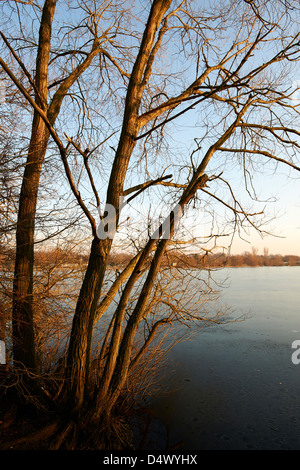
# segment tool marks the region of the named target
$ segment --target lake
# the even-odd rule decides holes
[[[176,345],[169,355],[169,365],[161,386],[161,392],[151,399],[150,405],[156,419],[163,422],[169,433],[169,446],[174,448],[179,442],[181,450],[240,450],[245,449],[262,450],[300,450],[300,365],[292,363],[292,342],[300,339],[300,267],[284,267],[232,268],[216,273],[219,279],[228,276],[229,286],[222,291],[222,301],[232,306],[238,316],[241,312],[250,313],[245,321],[203,329],[193,340]],[[166,448],[166,434],[158,432],[155,438],[148,437],[148,449]]]

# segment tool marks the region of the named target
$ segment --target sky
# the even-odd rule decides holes
[[[259,202],[253,205],[257,212],[264,211],[263,225],[259,228],[265,233],[260,233],[253,229],[234,236],[233,240],[224,238],[219,240],[220,247],[224,242],[224,246],[231,245],[230,252],[233,254],[239,254],[247,251],[251,251],[253,247],[257,248],[259,254],[263,254],[264,248],[268,248],[270,254],[277,254],[286,255],[291,254],[300,256],[300,173],[282,164],[278,166],[275,174],[272,170],[264,172],[255,176],[254,182],[255,190],[258,196]],[[236,196],[241,196],[241,201],[245,201],[245,208],[249,202],[249,198],[244,198],[245,191],[243,182],[240,181],[241,173],[236,173]],[[201,227],[201,215],[198,226]]]
[[[263,254],[266,247],[269,254],[294,255],[300,256],[300,177],[294,170],[288,175],[284,166],[277,174],[262,174],[255,182],[256,191],[261,198],[261,202],[255,203],[256,211],[264,210],[263,224],[260,228],[265,233],[260,233],[253,229],[235,233],[234,237],[219,237],[216,242],[215,238],[208,243],[188,244],[187,249],[192,252],[196,252],[203,247],[208,247],[216,244],[215,252],[225,251],[227,253],[230,247],[230,254],[241,254],[247,251],[251,252],[253,248],[257,249],[259,254]],[[197,210],[190,204],[183,221],[175,235],[175,239],[183,240],[185,238],[190,240],[193,236],[200,241],[205,240],[205,236],[212,233],[210,216],[205,216],[206,210],[206,201],[201,201],[202,196],[200,193],[200,204]],[[135,225],[138,234],[143,226],[144,232],[148,232],[145,228],[145,217],[149,209],[147,196],[145,200],[135,200],[133,205],[122,212],[122,218],[124,222],[129,215],[130,219],[128,225],[131,235],[133,234]],[[224,220],[232,220],[232,211],[225,210],[221,204],[214,202],[214,213],[219,215],[219,226],[222,231],[224,225]],[[157,214],[167,215],[169,210],[164,207],[158,209],[159,205],[155,203],[153,196],[156,190],[159,195],[159,189],[151,188],[149,197],[152,204],[152,222],[158,221]],[[226,233],[232,231],[232,225],[228,224],[225,228]],[[138,224],[139,215],[141,215],[141,225]],[[217,186],[215,186],[213,191],[217,194]],[[240,193],[242,201],[243,192],[241,188]],[[238,188],[235,196],[239,196]]]
[[[265,247],[269,249],[269,254],[278,254],[287,255],[289,254],[300,255],[300,173],[293,169],[288,168],[282,164],[277,167],[275,175],[273,172],[267,172],[258,177],[256,183],[256,192],[261,196],[262,202],[258,205],[265,210],[265,225],[260,227],[267,232],[263,236],[253,230],[249,235],[247,242],[240,239],[236,238],[233,244],[232,251],[238,253],[249,250],[252,246],[257,248],[262,255]]]
[[[258,254],[263,254],[264,248],[268,248],[269,254],[294,255],[300,256],[300,245],[299,241],[300,235],[300,202],[297,206],[288,207],[283,204],[278,204],[278,207],[285,211],[272,222],[273,235],[269,234],[262,237],[257,233],[253,232],[246,241],[236,238],[234,240],[231,252],[234,254],[238,254],[247,251],[251,251],[252,247],[258,248]],[[300,200],[299,191],[298,193],[298,201]]]
[[[292,184],[292,188],[285,187],[287,193],[283,194],[284,188],[277,192],[279,199],[266,208],[266,214],[270,214],[270,220],[267,219],[264,225],[261,229],[268,233],[259,233],[253,229],[241,234],[236,233],[233,239],[226,237],[221,237],[218,242],[219,250],[230,245],[230,254],[240,254],[246,251],[250,251],[254,248],[258,249],[258,254],[263,254],[265,248],[268,249],[269,254],[294,255],[300,256],[300,181],[298,181],[299,190],[295,189]],[[199,219],[199,229],[201,224],[201,216]]]
[[[270,224],[273,233],[278,236],[266,236],[263,240],[254,233],[251,238],[252,245],[260,249],[261,254],[264,247],[265,246],[269,248],[269,253],[278,254],[291,254],[300,255],[300,179],[288,181],[284,178],[282,178],[282,185],[274,188],[274,192],[277,196],[278,200],[273,204],[274,208],[275,218]],[[237,242],[235,250],[239,251],[244,244]],[[280,181],[280,177],[276,180]]]
[[[264,175],[256,180],[256,189],[263,201],[270,198],[276,200],[276,202],[262,203],[257,207],[264,208],[266,205],[266,219],[270,218],[270,222],[263,227],[267,232],[272,232],[275,236],[269,235],[261,236],[253,230],[248,234],[243,234],[243,239],[239,238],[237,234],[234,238],[231,248],[231,253],[242,253],[245,251],[251,251],[252,247],[258,248],[259,253],[263,253],[264,248],[268,248],[270,254],[295,254],[300,256],[300,245],[299,241],[300,227],[300,175],[296,174],[296,171],[290,172],[290,179],[286,176],[288,172],[282,167],[278,167],[278,172],[276,175],[270,174]],[[191,222],[195,230],[195,235],[202,234],[203,221],[201,212],[197,216],[192,214],[192,218]],[[188,133],[188,129],[191,122],[191,114],[186,114],[182,123],[182,132]],[[235,189],[239,192],[238,183]],[[236,177],[238,181],[239,176],[237,173]],[[300,92],[299,97],[300,102]]]
[[[231,254],[239,254],[247,251],[251,251],[253,246],[257,249],[259,254],[263,254],[265,248],[268,248],[269,254],[276,254],[287,255],[291,254],[300,256],[300,172],[282,163],[277,164],[275,171],[273,161],[269,167],[267,163],[264,168],[257,167],[257,172],[254,176],[253,183],[259,203],[250,200],[245,191],[242,170],[234,164],[230,166],[228,172],[224,174],[234,189],[236,197],[241,200],[246,209],[250,208],[248,212],[257,212],[264,211],[264,217],[261,229],[265,233],[260,233],[253,229],[234,236],[233,240],[229,238],[220,238],[218,242],[220,248],[230,246]],[[178,127],[177,132],[187,136],[186,139],[191,141],[190,137],[196,135],[192,115],[187,113],[180,122],[180,132]],[[192,211],[190,223],[193,228],[195,235],[202,234],[203,214],[196,215]],[[218,187],[216,185],[209,188],[214,194],[218,195]],[[214,203],[217,210],[221,215],[220,203]],[[178,142],[183,142],[185,139],[178,135]],[[300,104],[300,92],[296,97]],[[216,163],[212,160],[212,167]],[[218,155],[212,158],[219,159]],[[223,155],[219,158],[224,159]],[[253,203],[253,211],[251,205]]]

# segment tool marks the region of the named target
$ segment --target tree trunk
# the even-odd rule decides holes
[[[34,253],[34,240],[35,220],[37,201],[39,182],[42,164],[46,151],[48,139],[48,133],[45,128],[44,122],[37,116],[35,116],[33,126],[32,138],[30,144],[27,162],[24,173],[23,181],[21,189],[19,205],[18,222],[16,233],[16,254],[13,293],[13,315],[12,319],[13,335],[13,349],[15,366],[22,366],[36,372],[37,367],[35,349],[33,317],[33,275]]]
[[[73,320],[68,351],[65,378],[65,386],[63,390],[63,400],[67,400],[67,405],[72,411],[76,412],[80,407],[83,401],[87,389],[90,355],[93,328],[104,277],[106,269],[107,259],[106,250],[103,249],[103,241],[98,239],[94,238],[92,244],[87,268],[79,295]]]
[[[16,254],[13,293],[13,316],[12,320],[13,334],[13,350],[14,362],[16,366],[23,365],[23,367],[36,372],[37,364],[35,350],[33,315],[33,274],[34,252],[34,236],[36,209],[39,183],[42,165],[45,156],[49,135],[44,122],[38,113],[34,110],[31,138],[25,170],[20,194],[18,218],[16,234]],[[36,63],[35,100],[43,110],[47,105],[47,80],[50,49],[51,27],[56,4],[56,0],[46,0],[43,9],[39,34],[39,43]]]
[[[116,401],[120,395],[127,379],[130,366],[132,348],[136,332],[140,322],[143,317],[152,288],[161,264],[162,259],[169,241],[168,239],[162,239],[157,248],[147,277],[145,281],[136,306],[129,319],[124,332],[120,347],[118,350],[118,355],[112,376],[104,398],[99,392],[96,402],[95,411],[96,416],[101,416],[103,414],[108,417]]]
[[[36,369],[33,313],[33,275],[34,253],[34,226],[40,177],[42,167],[49,139],[49,131],[43,119],[37,110],[34,110],[31,138],[26,166],[20,195],[18,221],[16,236],[16,258],[15,265],[13,313],[13,348],[15,365],[22,363],[25,368]],[[84,61],[77,66],[63,81],[53,97],[51,103],[47,106],[48,86],[48,68],[51,40],[51,28],[57,0],[45,0],[41,21],[38,50],[36,64],[35,100],[40,109],[47,113],[48,121],[53,126],[59,113],[64,98],[69,89],[83,72],[87,69],[99,50],[95,41],[91,50]]]

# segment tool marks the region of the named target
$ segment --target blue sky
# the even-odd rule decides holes
[[[262,253],[264,248],[268,248],[270,253],[293,254],[300,255],[300,245],[299,241],[300,227],[300,176],[295,170],[291,171],[283,165],[279,165],[276,174],[270,172],[260,175],[256,175],[255,188],[262,201],[270,199],[275,202],[254,204],[257,211],[265,208],[266,221],[270,219],[270,223],[265,223],[264,230],[271,232],[277,236],[265,235],[263,238],[253,230],[248,233],[243,234],[243,240],[235,235],[232,247],[232,252],[239,253],[250,250],[253,245]],[[201,127],[195,127],[195,121],[191,112],[181,118],[171,134],[172,146],[175,152],[181,152],[188,163],[189,159],[189,151],[192,146],[194,137],[199,137],[201,133]],[[230,178],[234,180],[236,194],[244,203],[244,192],[242,182],[239,188],[241,176],[241,169],[234,169],[234,174],[230,174]],[[192,222],[195,226],[195,230],[201,234],[203,229],[201,209],[195,221],[195,216],[191,215]],[[164,66],[176,69],[183,66],[182,62],[173,63],[173,56],[165,58]],[[59,2],[59,8],[55,17],[64,18],[62,14],[65,6],[63,2]],[[159,164],[162,168],[166,162],[162,160],[156,164],[155,170],[160,171]],[[297,71],[293,69],[293,79],[297,79]],[[99,190],[104,185],[103,181],[99,181]],[[216,209],[222,214],[221,209],[215,202]],[[137,172],[136,178],[145,178]],[[76,16],[79,10],[75,10],[71,13]],[[222,156],[220,156],[220,168],[222,164]],[[133,183],[137,184],[142,181],[139,180]],[[217,191],[217,185],[212,188]],[[185,145],[187,152],[183,152]],[[193,80],[189,76],[187,80]],[[149,195],[153,194],[152,189]]]
[[[270,194],[276,195],[277,201],[269,204],[266,209],[271,215],[274,214],[274,219],[267,223],[265,229],[277,236],[265,235],[263,238],[253,231],[249,237],[249,243],[236,239],[233,247],[233,251],[238,253],[249,250],[251,246],[257,247],[261,255],[265,246],[269,249],[269,253],[276,254],[291,254],[300,255],[300,179],[296,180],[288,180],[284,177],[275,176],[272,181],[267,184]]]
[[[234,189],[236,198],[251,212],[257,212],[264,211],[263,224],[260,228],[267,233],[260,233],[252,229],[241,233],[241,237],[236,233],[233,238],[221,237],[218,242],[219,247],[231,245],[231,253],[242,253],[246,251],[251,251],[252,247],[257,248],[259,253],[263,254],[264,248],[268,248],[270,254],[280,254],[284,255],[291,254],[300,255],[300,172],[281,163],[274,167],[273,162],[263,168],[257,167],[258,170],[253,179],[253,184],[258,198],[258,202],[250,200],[245,190],[243,178],[243,172],[232,159],[232,163],[224,174]],[[195,129],[192,114],[186,114],[182,118],[178,127],[173,136],[175,143],[192,142],[193,137],[197,136],[197,129]],[[192,210],[188,225],[193,226],[192,233],[204,235],[203,227],[204,217],[200,210],[198,216]],[[220,153],[215,155],[211,163],[213,169],[215,165],[221,167],[225,157]],[[219,203],[215,202],[214,207],[220,215],[221,224],[223,213]],[[218,196],[218,185],[212,186],[210,191]],[[206,174],[211,175],[210,165]],[[207,223],[206,230],[210,228]]]

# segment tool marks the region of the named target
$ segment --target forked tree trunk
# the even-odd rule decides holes
[[[218,148],[231,136],[246,110],[246,105],[240,112],[235,121],[224,133],[216,143],[209,148],[181,197],[179,203],[181,210],[178,212],[171,212],[169,219],[169,237],[161,239],[157,247],[147,276],[133,312],[131,314],[123,333],[122,340],[116,343],[112,352],[113,361],[108,375],[102,379],[102,384],[105,384],[104,392],[100,387],[94,401],[94,413],[98,418],[102,416],[108,418],[115,403],[122,392],[127,379],[131,361],[131,355],[134,339],[139,325],[145,313],[150,295],[157,275],[159,271],[162,259],[170,239],[173,235],[176,224],[185,207],[194,196],[198,190],[206,185],[208,177],[204,172],[210,160]],[[136,267],[138,267],[142,259],[141,257]],[[125,286],[123,294],[127,291]],[[147,243],[150,247],[151,240]],[[130,278],[134,277],[134,272]],[[114,329],[118,328],[117,324]]]
[[[149,60],[158,29],[164,15],[171,4],[171,0],[154,0],[149,15],[137,57],[131,74],[126,97],[122,129],[118,146],[113,163],[108,186],[106,202],[114,207],[117,215],[116,224],[118,224],[120,198],[123,194],[124,184],[129,162],[136,144],[136,139],[140,127],[138,119],[139,109],[144,89],[147,83]],[[98,242],[94,239],[92,246],[87,272],[79,296],[72,328],[70,343],[68,351],[68,361],[66,371],[66,389],[68,393],[67,398],[75,410],[79,410],[84,398],[84,393],[88,371],[90,348],[90,341],[97,304],[99,299],[106,266],[106,261],[110,251],[111,243]],[[103,253],[97,252],[101,247],[105,249]],[[99,262],[95,262],[95,252]],[[105,395],[106,387],[100,395]],[[110,378],[110,369],[107,374]],[[113,356],[117,355],[113,350]],[[118,349],[118,339],[116,343]]]
[[[96,314],[107,265],[107,261],[113,241],[109,238],[105,239],[100,239],[94,237],[92,244],[87,268],[79,294],[77,302],[70,335],[70,340],[67,353],[67,361],[65,375],[65,384],[62,391],[61,398],[63,402],[66,402],[67,407],[75,413],[79,411],[83,402],[88,383],[89,370],[91,346],[91,340],[95,323]],[[119,195],[121,195],[128,162],[133,150],[135,143],[132,137],[132,132],[137,132],[136,126],[130,128],[129,122],[125,121],[126,125],[124,127],[117,152],[117,156],[113,170],[107,196],[108,203],[113,205],[117,213],[119,212]],[[122,163],[121,167],[117,167],[121,159]],[[116,225],[118,222],[118,216],[117,214]]]
[[[169,241],[167,238],[160,241],[155,253],[152,263],[135,308],[128,321],[124,332],[120,346],[116,347],[115,355],[116,359],[112,376],[108,378],[107,390],[105,396],[100,392],[96,398],[95,403],[95,415],[99,417],[104,416],[108,419],[115,403],[122,392],[127,379],[130,366],[132,349],[137,329],[143,317],[157,275],[159,271],[162,259]]]

